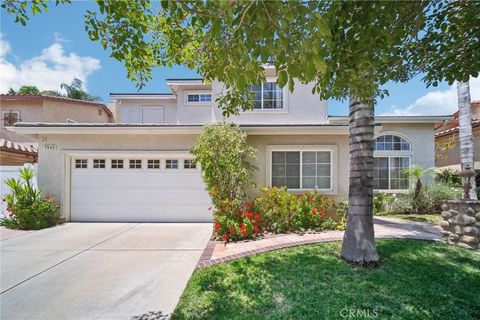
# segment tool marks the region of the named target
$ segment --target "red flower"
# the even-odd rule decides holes
[[[316,200],[312,197],[311,196],[309,200],[310,202],[311,203],[312,203]]]
[[[260,229],[259,230],[258,226],[254,226],[254,232],[257,233],[258,233]]]
[[[247,210],[252,208],[252,205],[250,203],[246,203],[245,205],[245,209],[247,209]]]
[[[243,230],[242,233],[243,236],[246,236],[247,235],[247,231]]]
[[[235,229],[233,227],[230,229],[230,233],[233,234],[235,233]]]
[[[246,228],[246,227],[243,223],[240,227],[241,230],[245,230]]]
[[[209,206],[208,211],[211,211],[212,209],[212,207],[210,207]]]
[[[238,215],[241,216],[243,215],[243,211],[241,210],[239,210]]]
[[[323,218],[327,217],[327,213],[326,212],[322,212],[322,217],[325,217]]]
[[[251,212],[247,212],[246,215],[247,218],[251,219],[252,218],[254,214]]]
[[[311,212],[312,215],[315,215],[316,212],[315,209],[312,209]]]
[[[219,223],[215,224],[215,229],[217,232],[220,228],[220,225],[218,224]]]
[[[260,221],[261,220],[261,216],[259,214],[255,214],[255,220]]]
[[[223,237],[225,240],[228,240],[229,237],[228,234],[224,234]]]

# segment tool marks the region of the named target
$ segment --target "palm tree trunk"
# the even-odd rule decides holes
[[[348,219],[342,245],[342,250],[341,255],[348,262],[365,265],[375,265],[379,259],[375,245],[373,221],[373,149],[374,127],[374,111],[373,107],[362,104],[354,98],[350,98],[349,117],[350,172],[349,183],[349,200]]]
[[[469,82],[457,82],[458,109],[459,113],[459,132],[460,152],[461,168],[463,171],[467,165],[470,169],[474,170],[474,160],[472,126],[472,114]],[[470,199],[477,199],[475,177],[469,180],[471,184],[470,195]],[[466,182],[462,180],[462,184]]]

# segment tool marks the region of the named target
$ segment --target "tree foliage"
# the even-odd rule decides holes
[[[102,99],[100,97],[89,95],[83,88],[83,82],[79,79],[76,78],[72,80],[71,84],[61,83],[61,89],[65,90],[66,94],[56,90],[47,90],[41,91],[35,86],[31,86],[23,85],[16,91],[12,88],[9,89],[8,94],[15,95],[39,95],[48,96],[65,97],[73,99],[88,101],[99,101]]]

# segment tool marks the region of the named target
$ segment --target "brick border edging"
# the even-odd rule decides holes
[[[336,237],[328,237],[321,239],[314,239],[295,241],[268,246],[262,248],[250,250],[220,258],[215,259],[211,259],[216,244],[222,243],[218,241],[209,241],[197,264],[196,269],[201,269],[222,263],[257,254],[277,250],[306,244],[325,243],[337,241],[341,241],[343,239]],[[383,235],[375,238],[400,239],[406,239],[428,241],[441,241],[441,239],[433,239],[430,237],[410,235],[397,236],[395,235]]]

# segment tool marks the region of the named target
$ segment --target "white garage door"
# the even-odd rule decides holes
[[[211,201],[204,187],[200,172],[187,157],[161,156],[138,157],[134,156],[117,156],[111,157],[93,156],[88,157],[75,157],[72,162],[71,187],[71,221],[147,222],[211,222],[212,216],[208,209],[211,205]]]

